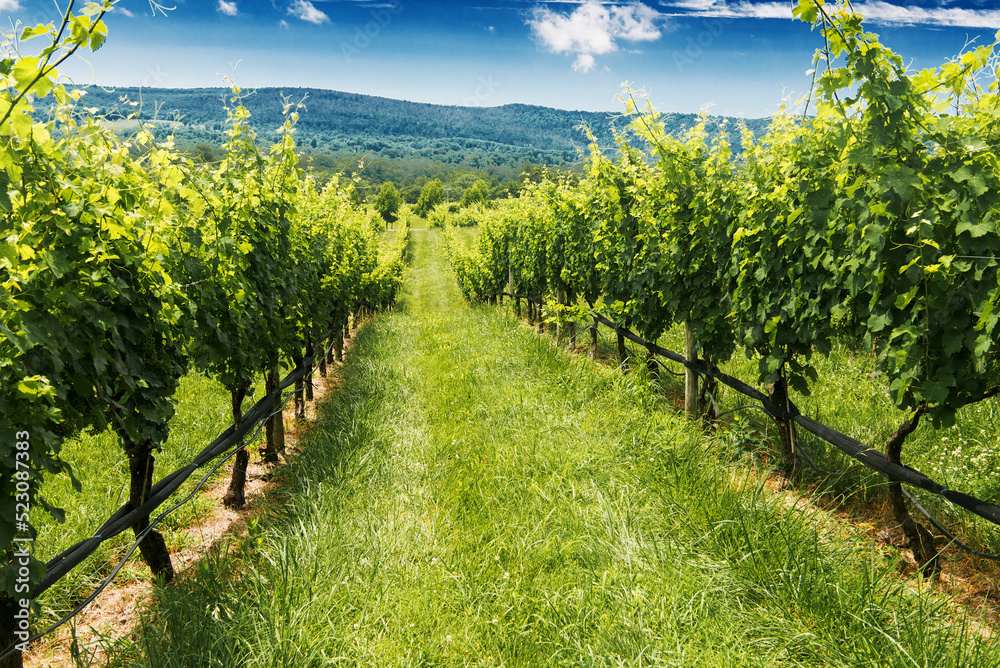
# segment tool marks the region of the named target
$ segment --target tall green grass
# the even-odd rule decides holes
[[[701,429],[662,408],[662,397],[636,374],[625,376],[558,349],[493,308],[466,309],[443,258],[439,232],[414,232],[414,258],[398,310],[371,321],[357,334],[342,388],[330,397],[299,455],[284,471],[282,492],[267,505],[274,511],[224,554],[204,559],[194,577],[159,590],[136,635],[108,645],[112,666],[466,666],[1000,666],[1000,646],[970,631],[971,624],[937,595],[914,592],[896,577],[897,561],[822,513],[769,493],[758,478],[706,451]]]
[[[90,537],[128,498],[129,479],[127,458],[115,433],[108,429],[100,432],[89,430],[70,439],[63,446],[62,457],[69,463],[83,490],[76,492],[67,476],[45,480],[42,493],[48,502],[65,511],[66,522],[60,524],[37,505],[30,518],[39,535],[34,544],[35,556],[44,561],[81,540]],[[186,465],[232,423],[230,394],[219,382],[202,374],[191,372],[182,378],[173,399],[176,412],[169,425],[170,432],[161,452],[155,454],[154,481]],[[103,543],[94,554],[39,598],[42,615],[35,626],[59,619],[92,592],[124,556],[134,539],[132,532],[128,531]],[[197,494],[193,499],[170,514],[157,526],[171,552],[191,543],[190,526],[212,513],[217,502]],[[118,578],[118,582],[149,579],[149,573],[137,552]],[[189,494],[205,471],[194,476],[154,513],[153,517]],[[264,395],[264,382],[260,377],[243,401],[244,412]],[[208,483],[228,481],[232,464],[226,463]],[[255,458],[264,438],[261,434],[249,447]],[[396,238],[400,225],[382,235],[387,244]]]
[[[128,500],[129,475],[127,458],[116,435],[110,429],[100,432],[88,431],[66,442],[62,454],[83,486],[81,492],[75,491],[67,477],[51,478],[44,483],[42,493],[48,502],[65,510],[66,522],[61,524],[37,506],[32,514],[32,522],[39,534],[34,546],[36,557],[44,561],[81,540],[92,536],[104,521]],[[170,424],[170,434],[161,452],[155,454],[155,480],[189,463],[206,446],[232,423],[229,393],[217,382],[202,375],[191,373],[182,378],[174,398],[176,413]],[[39,598],[42,615],[36,624],[54,621],[73,608],[105,578],[124,555],[135,538],[130,530],[102,544],[94,554]],[[171,550],[184,547],[189,542],[188,527],[211,512],[212,506],[205,498],[197,497],[165,518],[157,527]],[[149,572],[137,552],[118,580],[149,580]],[[171,504],[188,494],[195,482],[193,478],[171,497]],[[256,383],[256,395],[246,398],[245,407],[263,396],[263,383]],[[216,475],[216,479],[228,476],[230,468],[224,466]]]
[[[894,407],[885,378],[878,369],[877,360],[856,341],[836,341],[829,356],[815,355],[810,362],[819,375],[807,397],[790,393],[801,412],[881,451],[889,438],[911,415]],[[915,432],[908,437],[903,451],[902,462],[950,488],[1000,505],[1000,399],[994,398],[962,408],[952,428],[936,429],[926,417]],[[886,479],[858,465],[857,461],[804,430],[797,430],[797,439],[822,470],[844,473],[833,477],[806,471],[806,483],[823,488],[837,499],[851,498],[848,509],[885,505]],[[767,467],[779,468],[776,427],[762,413],[746,410],[729,414],[714,438],[720,454]],[[910,491],[940,520],[944,521],[962,540],[986,552],[1000,555],[1000,527],[948,503],[941,498],[916,489]],[[664,370],[654,381],[662,393],[658,400],[665,405],[678,403],[684,392],[681,366],[658,357]],[[739,351],[730,359],[719,363],[723,371],[753,385],[758,375],[758,360]],[[598,358],[609,366],[619,365],[615,337],[611,329],[599,328]],[[719,386],[716,398],[722,411],[730,412],[753,401],[731,389]],[[656,343],[681,354],[684,349],[684,329],[680,324],[667,331]],[[630,342],[626,344],[635,367],[641,367],[647,350]],[[589,343],[588,321],[577,323],[577,344],[583,351]],[[475,243],[477,228],[456,229],[457,236],[471,246]],[[973,558],[993,575],[1000,575],[1000,570],[991,562]],[[951,551],[946,558],[965,558],[965,554]],[[914,510],[912,514],[927,526],[927,521]],[[514,313],[508,300],[505,313]],[[942,538],[938,547],[948,547]],[[641,373],[644,382],[652,379]],[[522,318],[527,313],[522,302]],[[554,323],[547,328],[551,335]]]
[[[815,356],[812,361],[819,375],[808,396],[791,395],[801,412],[879,450],[910,415],[893,407],[887,385],[872,356],[856,346],[838,341],[828,357]],[[1000,504],[1000,401],[992,399],[962,408],[953,427],[937,430],[926,418],[908,438],[903,451],[903,463],[954,489]],[[799,443],[823,470],[843,473],[832,477],[806,470],[806,483],[826,489],[831,497],[850,498],[849,509],[884,504],[886,479],[858,465],[856,460],[802,429],[796,431]],[[769,467],[779,468],[776,427],[762,412],[746,410],[729,415],[714,435],[719,454]],[[920,490],[910,490],[921,502],[965,541],[987,552],[1000,553],[1000,527]],[[757,359],[738,354],[720,365],[725,372],[753,384],[757,371]],[[721,410],[728,411],[753,402],[732,389],[721,387],[717,395]],[[666,372],[655,381],[668,398],[683,396],[683,378]],[[657,343],[674,351],[683,351],[683,327],[673,327]],[[615,360],[613,341],[600,341],[604,359]],[[644,358],[645,350],[632,345],[632,353],[638,361]],[[678,373],[681,367],[664,360],[665,368]],[[994,573],[998,572],[987,561],[980,565]],[[913,510],[920,522],[928,523]]]

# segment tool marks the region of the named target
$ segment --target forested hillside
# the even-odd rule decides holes
[[[496,107],[471,107],[424,104],[329,90],[300,88],[259,88],[245,99],[254,129],[265,138],[281,125],[283,100],[305,103],[297,128],[298,144],[310,152],[329,155],[370,155],[389,159],[422,158],[475,169],[493,166],[517,167],[526,162],[555,166],[577,163],[588,142],[581,125],[589,127],[601,146],[612,146],[616,112],[571,111],[514,103]],[[103,88],[89,87],[81,103],[112,119],[133,114],[133,102],[137,103],[140,119],[169,121],[180,146],[193,146],[199,143],[220,146],[226,121],[225,103],[228,88],[173,89]],[[757,133],[765,129],[768,119],[737,120],[713,117],[708,125],[711,132],[725,121],[732,133],[742,121]],[[680,132],[695,124],[695,114],[665,114],[663,119],[669,132]]]

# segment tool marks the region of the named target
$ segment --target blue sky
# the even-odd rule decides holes
[[[171,11],[156,11],[148,0],[121,0],[107,20],[110,32],[104,48],[62,69],[78,84],[185,87],[221,86],[228,75],[242,86],[319,87],[430,103],[489,106],[517,102],[571,109],[619,111],[622,82],[644,90],[661,111],[696,112],[705,107],[713,113],[757,118],[777,111],[783,99],[794,101],[808,90],[812,54],[821,44],[820,35],[792,17],[790,0],[670,0],[639,2],[488,0],[460,3],[425,0],[161,0]],[[1000,26],[1000,3],[989,0],[873,0],[853,4],[868,17],[867,26],[916,69],[938,65],[970,42],[990,43]],[[0,26],[54,21],[57,7],[66,7],[66,0],[0,0]]]

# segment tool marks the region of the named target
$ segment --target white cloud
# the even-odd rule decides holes
[[[578,55],[573,64],[574,71],[586,73],[594,69],[595,65],[595,57],[591,54],[583,53]]]
[[[113,7],[112,11],[119,13],[129,18],[134,18],[135,14],[126,8],[120,5],[117,5]]]
[[[661,33],[655,22],[660,16],[658,12],[637,2],[629,5],[606,7],[596,0],[588,0],[567,15],[557,13],[545,7],[537,7],[527,22],[543,45],[551,51],[561,53],[573,53],[577,56],[573,66],[575,71],[588,72],[594,69],[596,62],[595,56],[614,52],[618,50],[617,40],[636,41],[651,41],[659,38]]]
[[[1000,28],[1000,10],[953,8],[939,8],[901,7],[877,0],[856,5],[856,9],[868,19],[877,22],[913,25],[922,24],[995,29]]]
[[[330,21],[329,17],[323,12],[319,10],[308,0],[295,0],[289,8],[288,13],[302,20],[316,24],[321,24]]]
[[[733,18],[793,18],[791,6],[788,2],[776,2],[754,3],[744,0],[731,4],[726,0],[674,0],[660,2],[661,6],[670,8],[675,11],[665,11],[666,14],[674,16],[691,16]]]
[[[898,5],[880,0],[853,3],[853,8],[871,22],[877,24],[912,25],[929,25],[994,29],[1000,28],[1000,10],[947,7],[928,8]],[[793,18],[790,4],[786,2],[751,3],[745,0],[731,3],[726,0],[666,0],[661,3],[667,15],[736,18]]]
[[[235,1],[219,0],[218,3],[217,11],[228,16],[235,16],[239,13],[237,5]]]
[[[18,0],[0,0],[0,11],[13,11],[22,9],[22,8]]]
[[[660,2],[661,5],[686,9],[694,11],[703,11],[708,10],[720,4],[724,4],[724,0],[679,0],[675,2]]]
[[[617,30],[617,37],[630,41],[653,41],[659,38],[661,34],[659,29],[653,23],[659,16],[657,12],[642,4],[636,3],[629,6],[619,6],[611,7],[611,14],[612,24]]]

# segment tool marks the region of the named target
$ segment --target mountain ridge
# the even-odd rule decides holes
[[[580,125],[589,127],[600,147],[614,147],[616,130],[621,131],[626,124],[618,113],[560,109],[522,103],[509,103],[492,107],[431,104],[328,89],[293,87],[264,87],[241,90],[243,104],[250,112],[250,124],[262,139],[271,139],[283,122],[283,105],[304,102],[296,127],[298,143],[307,151],[335,155],[366,154],[394,159],[420,157],[434,159],[471,161],[471,165],[513,165],[527,162],[557,166],[578,163],[589,142]],[[89,86],[80,104],[109,119],[124,118],[135,111],[140,119],[175,122],[171,128],[159,127],[157,133],[174,133],[179,145],[208,144],[218,146],[223,142],[227,121],[225,103],[234,95],[228,88],[150,88],[122,87],[111,89]],[[738,119],[709,116],[707,126],[712,133],[725,126],[733,139],[739,123],[745,123],[757,134],[770,119]],[[660,120],[666,123],[668,132],[682,132],[696,123],[699,115],[664,112]],[[140,102],[141,106],[133,108],[128,102]]]

